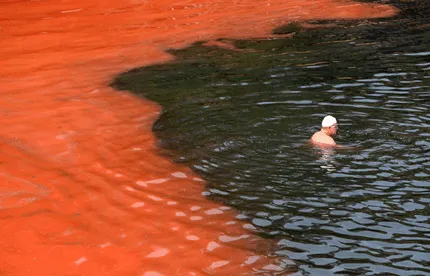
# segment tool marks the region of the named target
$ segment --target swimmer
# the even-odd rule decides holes
[[[330,115],[327,116],[323,118],[321,130],[317,132],[311,137],[310,142],[317,145],[334,146],[338,146],[332,137],[336,135],[338,127],[337,126],[337,122],[336,118]]]

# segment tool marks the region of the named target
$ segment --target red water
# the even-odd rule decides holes
[[[396,12],[393,7],[331,0],[254,0],[242,1],[226,0],[200,1],[134,0],[51,0],[29,1],[0,0],[0,113],[1,117],[0,146],[0,181],[0,275],[198,275],[207,274],[228,275],[251,274],[254,269],[276,270],[279,260],[267,256],[270,244],[249,232],[246,222],[238,221],[234,211],[205,199],[201,194],[205,184],[185,166],[174,164],[159,155],[151,128],[161,109],[156,104],[110,88],[106,86],[116,74],[127,69],[172,59],[164,50],[173,47],[183,47],[199,40],[213,40],[219,38],[267,37],[272,29],[287,22],[314,19],[389,17]]]

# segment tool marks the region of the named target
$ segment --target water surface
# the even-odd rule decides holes
[[[202,195],[202,179],[183,164],[177,164],[160,155],[151,127],[161,111],[156,103],[136,97],[130,93],[119,93],[107,84],[120,72],[136,67],[159,63],[174,59],[164,49],[185,47],[199,40],[214,40],[221,37],[246,38],[270,36],[270,29],[293,20],[327,18],[370,18],[392,16],[397,10],[389,5],[330,0],[272,0],[264,4],[256,0],[239,1],[221,0],[206,1],[196,0],[106,0],[29,1],[22,0],[1,0],[0,5],[0,113],[2,126],[0,130],[0,221],[0,275],[144,275],[232,275],[266,273],[284,274],[291,270],[286,266],[276,266],[284,257],[270,254],[273,240],[265,240],[246,229],[249,223],[235,218],[237,212],[232,208],[209,200]]]
[[[228,47],[208,46],[204,43],[197,43],[186,49],[169,51],[178,59],[174,62],[137,69],[121,74],[113,84],[116,88],[129,90],[161,104],[164,109],[153,129],[165,154],[176,162],[187,164],[208,182],[204,195],[240,210],[239,219],[251,222],[260,235],[276,240],[278,245],[275,254],[295,261],[301,273],[316,275],[430,275],[430,226],[429,222],[430,186],[430,49],[429,4],[425,1],[394,2],[403,12],[391,19],[351,21],[308,21],[305,29],[299,24],[292,24],[273,30],[277,34],[294,34],[293,38],[265,38],[250,40],[221,39],[217,43]],[[306,143],[327,113],[338,118],[340,129],[337,142],[354,148],[329,150],[312,147]]]

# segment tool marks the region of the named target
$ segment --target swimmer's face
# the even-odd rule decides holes
[[[335,124],[329,127],[329,135],[332,136],[336,135],[338,128],[337,124]]]

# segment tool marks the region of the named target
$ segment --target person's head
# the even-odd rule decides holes
[[[331,136],[334,136],[337,132],[337,122],[336,118],[330,115],[329,115],[325,117],[324,118],[322,122],[322,130],[327,134]]]

